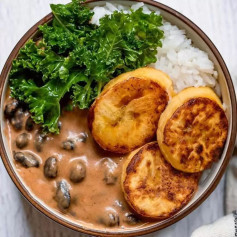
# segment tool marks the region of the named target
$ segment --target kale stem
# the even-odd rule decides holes
[[[101,81],[99,82],[98,83],[97,95],[99,95],[101,92],[102,86],[103,88],[104,83],[102,83]]]
[[[54,16],[62,27],[67,31],[70,32],[70,31],[63,23],[54,11],[52,9],[52,12]]]

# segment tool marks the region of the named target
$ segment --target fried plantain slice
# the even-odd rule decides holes
[[[137,69],[136,70],[125,73],[122,74],[107,83],[103,90],[103,92],[105,92],[116,84],[117,84],[120,82],[127,80],[132,77],[142,78],[151,80],[157,83],[162,87],[165,88],[169,96],[169,97],[173,97],[175,94],[175,93],[173,89],[173,85],[172,81],[168,75],[162,71],[149,67],[145,67]]]
[[[157,142],[151,142],[131,153],[127,158],[124,164],[122,174],[121,183],[125,198],[134,211],[141,216],[159,220],[165,219],[170,217],[180,210],[185,205],[188,203],[198,188],[198,182],[200,177],[200,173],[190,174],[179,171],[173,168],[164,158],[160,150]]]
[[[89,127],[95,140],[103,149],[117,153],[125,154],[150,141],[154,138],[157,129],[159,117],[164,110],[173,92],[172,87],[172,83],[169,77],[161,72],[152,68],[144,68],[123,74],[117,78],[113,79],[100,95],[95,101],[89,110],[88,121]]]
[[[160,148],[166,160],[176,169],[186,172],[198,172],[208,168],[220,157],[222,151],[227,137],[228,129],[228,122],[220,100],[214,92],[210,88],[204,87],[196,88],[192,87],[184,90],[174,97],[161,116],[160,119],[157,132],[157,137]]]

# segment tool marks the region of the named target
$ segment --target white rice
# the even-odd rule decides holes
[[[214,66],[213,62],[209,59],[207,53],[193,46],[191,40],[187,38],[185,31],[180,29],[176,26],[168,22],[164,21],[164,25],[160,28],[164,31],[165,36],[162,48],[158,48],[157,62],[149,66],[152,66],[163,71],[169,75],[173,82],[174,90],[178,92],[187,87],[193,86],[197,87],[202,86],[206,86],[210,87],[214,89],[219,96],[220,94],[220,88],[217,79],[218,76],[217,71],[214,70]],[[105,6],[96,6],[93,10],[95,14],[92,19],[92,23],[99,25],[99,19],[107,15],[111,15],[115,11],[122,11],[126,13],[130,12],[128,7],[117,4],[113,4],[107,2]],[[143,8],[143,12],[148,14],[152,12],[143,3],[137,3],[133,5],[132,4],[131,9],[136,10],[141,7]],[[156,10],[156,14],[160,14],[160,12]]]

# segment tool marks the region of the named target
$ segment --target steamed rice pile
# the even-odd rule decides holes
[[[159,69],[167,73],[172,79],[174,84],[174,88],[177,92],[187,87],[193,86],[197,87],[202,86],[208,86],[213,88],[219,93],[219,85],[217,82],[217,78],[218,74],[214,69],[214,65],[212,61],[208,58],[208,54],[197,48],[193,46],[191,40],[186,37],[184,30],[181,30],[176,26],[171,25],[169,22],[164,22],[164,25],[161,27],[165,34],[165,39],[163,40],[163,44],[162,48],[158,49],[157,62],[154,64],[155,68]]]
[[[178,92],[187,87],[193,86],[197,87],[202,86],[208,86],[214,89],[219,96],[220,94],[220,88],[217,79],[218,74],[214,69],[214,64],[208,57],[207,53],[193,46],[191,40],[186,37],[184,30],[180,30],[177,26],[171,25],[171,23],[164,21],[163,24],[164,24],[161,28],[164,32],[165,36],[162,48],[158,48],[157,62],[151,66],[161,70],[168,74],[172,79],[175,91]],[[129,8],[136,10],[141,7],[143,8],[143,12],[148,14],[152,12],[142,3],[136,3],[130,7],[117,4],[106,3],[106,5],[101,7],[97,5],[93,10],[95,14],[92,19],[92,23],[99,25],[99,19],[106,15],[111,15],[113,11],[122,11],[129,14]],[[156,14],[160,14],[160,12],[156,10]]]

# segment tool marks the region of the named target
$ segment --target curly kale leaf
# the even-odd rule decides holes
[[[71,61],[68,57],[65,58],[56,54],[55,52],[42,41],[36,43],[31,40],[20,50],[17,60],[16,58],[13,63],[10,75],[11,96],[27,103],[30,111],[35,122],[41,124],[48,132],[57,133],[59,132],[57,124],[60,114],[60,102],[64,95],[71,90],[72,86],[82,81],[88,81],[82,70],[73,69]]]
[[[87,81],[87,78],[80,72],[76,71],[71,73],[67,80],[68,81],[56,80],[56,79],[48,81],[47,83],[42,86],[37,86],[33,79],[16,78],[12,78],[10,81],[11,95],[16,98],[28,104],[30,112],[32,113],[32,117],[36,123],[40,124],[48,131],[54,133],[59,133],[58,124],[58,120],[60,116],[60,101],[66,93],[70,91],[71,87],[81,81]]]
[[[121,12],[115,12],[110,16],[106,16],[100,20],[100,27],[87,36],[82,43],[83,45],[78,44],[78,46],[73,53],[76,58],[76,62],[78,65],[86,67],[87,74],[92,76],[95,80],[102,81],[107,81],[113,77],[116,70],[128,71],[156,62],[157,47],[162,46],[161,40],[163,37],[163,32],[157,27],[162,25],[162,17],[153,13],[149,15],[143,13],[141,8],[129,14],[125,14]]]
[[[154,13],[148,14],[143,13],[141,8],[129,14],[127,14],[120,12],[115,12],[110,16],[106,16],[100,20],[100,26],[89,34],[87,36],[76,48],[70,55],[78,66],[84,69],[86,74],[90,80],[96,82],[95,88],[97,95],[101,92],[101,88],[112,78],[124,72],[130,71],[147,65],[156,62],[157,47],[162,46],[161,40],[163,37],[163,32],[158,27],[162,25],[162,17]],[[80,108],[83,108],[94,100],[94,94],[89,91],[87,96],[84,95],[87,90],[83,91],[80,87],[75,87],[73,99],[74,103],[79,105]],[[87,98],[87,102],[81,100],[81,98]]]
[[[74,32],[84,28],[84,27],[88,25],[93,15],[93,13],[89,8],[84,5],[82,5],[83,1],[73,0],[72,1],[71,3],[65,5],[61,4],[51,4],[50,6],[53,14],[59,25],[60,25],[67,30]]]
[[[59,4],[51,6],[54,17],[52,22],[39,27],[43,38],[36,42],[31,40],[21,49],[17,58],[13,63],[10,75],[10,84],[12,96],[27,103],[33,118],[35,122],[41,124],[48,131],[54,133],[58,132],[57,124],[60,114],[60,102],[67,92],[71,97],[72,103],[82,109],[88,108],[101,91],[106,83],[114,77],[124,72],[130,71],[147,65],[156,61],[157,47],[161,46],[161,40],[163,36],[163,31],[158,28],[162,25],[162,17],[154,13],[146,14],[139,9],[130,13],[115,12],[110,16],[106,16],[100,19],[99,27],[90,23],[93,14],[94,13],[79,0],[74,0],[66,5]]]
[[[69,58],[65,58],[56,54],[55,52],[42,41],[35,43],[32,39],[26,43],[26,44],[20,51],[17,59],[13,61],[12,69],[10,75],[12,77],[16,77],[15,73],[16,74],[27,74],[32,76],[32,74],[36,77],[42,77],[42,80],[45,82],[51,79],[59,78],[65,81],[69,75],[69,70],[72,66],[69,62]]]
[[[96,26],[89,23],[93,15],[93,14],[88,7],[80,5],[81,1],[73,0],[72,2],[66,5],[60,4],[54,5],[56,4],[51,4],[51,9],[54,16],[53,22],[39,27],[44,36],[45,42],[53,48],[56,52],[60,54],[67,53],[71,50],[74,49],[77,44],[80,37],[85,37],[89,32],[93,30]]]
[[[59,54],[61,54],[69,51],[73,49],[76,45],[78,38],[76,35],[71,33],[72,32],[65,31],[65,29],[61,27],[51,26],[46,24],[38,27],[40,29],[44,36],[44,40]]]
[[[91,86],[91,81],[87,81],[87,83],[81,83],[82,85],[77,84],[72,87],[72,89],[73,93],[71,97],[74,105],[76,104],[78,105],[80,109],[85,109],[89,108],[89,107],[91,103],[96,97],[98,95],[97,91],[97,87],[93,88],[93,86]],[[80,101],[80,103],[76,103],[79,101]]]

